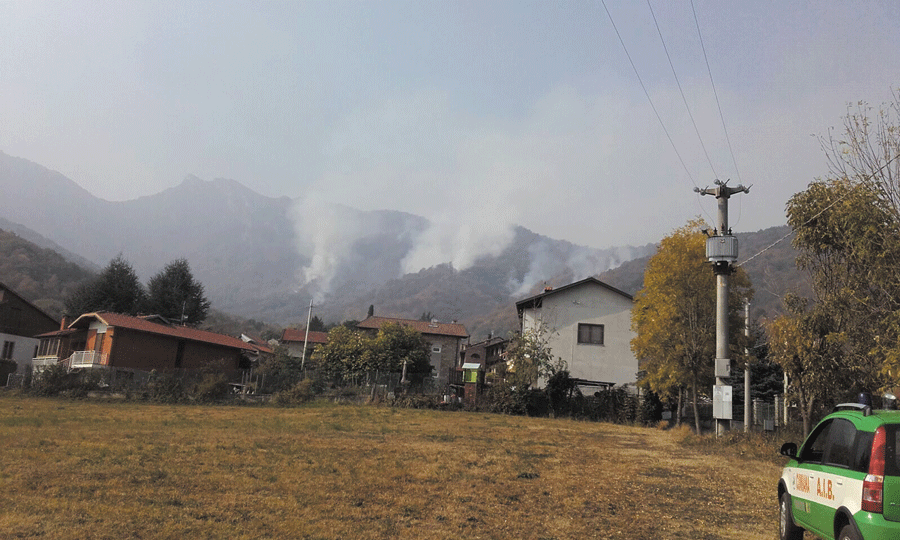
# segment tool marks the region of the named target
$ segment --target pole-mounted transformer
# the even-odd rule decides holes
[[[718,214],[719,222],[712,235],[707,237],[706,248],[706,256],[713,264],[713,271],[716,276],[717,302],[715,374],[716,382],[713,390],[714,402],[714,415],[717,435],[723,433],[725,429],[724,420],[732,420],[732,388],[725,385],[724,379],[730,376],[728,311],[729,279],[738,258],[738,239],[732,235],[728,223],[728,200],[732,194],[749,193],[749,187],[739,185],[733,188],[728,187],[726,182],[715,180],[716,188],[694,189],[702,195],[714,195],[718,202]]]

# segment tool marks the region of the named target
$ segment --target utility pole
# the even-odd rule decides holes
[[[738,240],[731,233],[728,223],[728,201],[731,196],[738,193],[748,193],[750,189],[739,184],[736,188],[727,187],[727,182],[715,180],[716,188],[694,189],[702,195],[714,195],[718,202],[718,226],[713,235],[707,238],[706,251],[707,258],[712,262],[717,283],[716,356],[715,360],[714,415],[716,422],[716,436],[723,434],[726,428],[725,420],[732,420],[732,388],[725,385],[724,379],[730,376],[728,311],[729,279],[738,257]]]
[[[313,307],[313,301],[311,298],[309,307],[308,318],[305,335],[304,344],[301,360],[301,374],[304,368],[305,362],[305,357],[307,349],[308,343],[309,330],[311,319],[311,311]]]
[[[749,434],[751,422],[751,407],[750,409],[751,398],[750,394],[751,392],[750,357],[749,348],[745,348],[745,356],[744,385],[744,432]],[[749,325],[750,303],[748,299],[745,303],[745,336],[749,345],[750,330]]]

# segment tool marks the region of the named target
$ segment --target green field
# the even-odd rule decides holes
[[[779,460],[770,457],[779,442],[764,440],[762,451],[698,443],[684,432],[606,424],[473,413],[413,410],[384,407],[316,404],[299,408],[199,406],[52,400],[0,394],[0,538],[138,538],[457,539],[462,538],[513,539],[623,538],[646,539],[752,539],[777,537],[775,487],[780,471]]]

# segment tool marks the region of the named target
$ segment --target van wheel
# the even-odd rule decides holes
[[[861,540],[856,531],[852,525],[848,524],[843,527],[840,532],[839,537],[838,535],[839,540]]]
[[[792,515],[790,495],[785,491],[781,497],[780,501],[779,524],[780,540],[802,540],[804,531],[803,529],[795,525]],[[845,540],[843,529],[839,540]],[[857,540],[852,535],[850,540]]]

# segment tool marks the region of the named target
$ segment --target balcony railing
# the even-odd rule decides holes
[[[106,355],[95,351],[76,351],[68,360],[70,369],[81,368],[87,368],[106,365],[107,361]]]
[[[36,357],[32,359],[32,365],[33,369],[37,371],[41,371],[45,369],[50,366],[56,365],[59,361],[59,358],[56,356],[43,356],[41,357]]]

